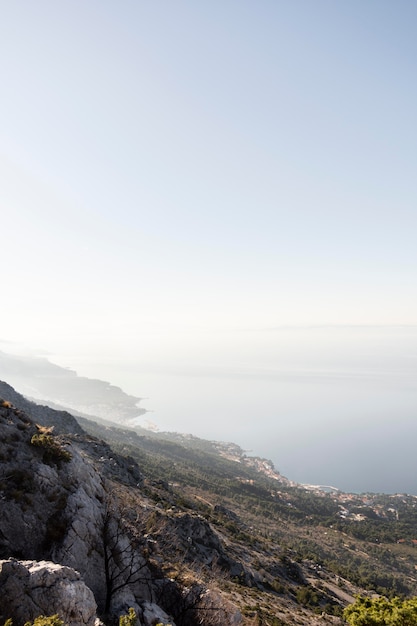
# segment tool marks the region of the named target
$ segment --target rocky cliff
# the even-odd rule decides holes
[[[201,581],[173,579],[164,574],[163,547],[168,535],[162,536],[159,548],[145,533],[145,521],[151,510],[160,510],[145,494],[140,469],[133,460],[116,454],[102,441],[86,434],[69,414],[38,406],[28,402],[5,383],[0,383],[0,420],[0,584],[4,592],[0,601],[0,622],[12,617],[15,626],[21,626],[38,615],[57,613],[70,626],[90,626],[99,615],[110,621],[133,606],[138,617],[138,625],[151,626],[158,622],[175,624],[175,614],[178,621],[177,626],[197,623],[193,616],[197,605],[201,606],[207,589]],[[216,559],[229,563],[221,541],[205,521],[188,516],[176,528],[178,550],[183,542],[189,550],[188,537],[193,536],[194,548],[205,561]],[[220,599],[206,595],[203,601],[215,607]],[[230,614],[236,614],[236,609],[229,607]]]
[[[0,626],[9,616],[20,626],[40,613],[57,614],[70,626],[90,626],[98,618],[110,626],[132,606],[138,618],[136,626],[154,626],[159,623],[180,626],[247,626],[255,624],[270,626],[341,624],[342,609],[365,587],[369,593],[415,593],[417,559],[414,542],[417,513],[415,497],[365,498],[348,494],[317,494],[290,484],[265,459],[248,459],[232,444],[220,444],[172,434],[154,434],[81,419],[81,426],[69,413],[30,403],[8,385],[0,382],[0,585]]]
[[[19,561],[14,559],[0,561],[0,584],[2,592],[0,596],[0,613],[3,620],[8,616],[13,616],[13,623],[17,626],[23,626],[28,620],[32,621],[41,615],[62,615],[66,621],[74,626],[94,626],[96,619],[96,604],[93,593],[82,580],[80,574],[72,569],[52,562],[42,561]]]

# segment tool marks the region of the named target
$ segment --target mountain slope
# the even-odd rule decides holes
[[[78,423],[67,414],[30,403],[6,384],[0,384],[0,427],[3,435],[0,445],[0,558],[47,559],[77,569],[94,593],[100,614],[107,619],[134,606],[142,625],[151,626],[153,618],[183,626],[198,624],[290,624],[339,623],[342,610],[358,591],[416,594],[417,552],[412,543],[416,517],[416,498],[315,493],[294,485],[275,471],[268,460],[247,458],[238,446],[173,434],[153,434],[141,429],[118,428],[82,419]],[[44,446],[35,443],[43,433],[49,438]]]
[[[128,395],[119,388],[104,381],[78,376],[74,371],[56,365],[44,358],[36,357],[26,357],[8,354],[0,351],[0,368],[1,376],[26,396],[59,409],[65,409],[77,414],[112,420],[116,422],[126,422],[147,413],[145,409],[139,407],[141,398]]]

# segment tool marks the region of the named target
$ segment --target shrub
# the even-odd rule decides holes
[[[299,603],[305,606],[316,607],[319,603],[319,597],[315,590],[308,586],[304,586],[297,589],[296,596],[298,603]]]
[[[35,618],[33,622],[26,622],[23,626],[64,626],[64,621],[58,617],[58,613],[48,617],[41,615]],[[12,626],[13,622],[9,617],[4,624],[4,626]]]
[[[32,445],[43,448],[45,451],[45,460],[65,461],[68,462],[70,461],[72,457],[70,453],[52,436],[48,434],[36,434],[32,436],[31,443]]]
[[[131,606],[127,615],[121,615],[119,618],[119,626],[135,626],[135,625],[137,618],[136,614],[133,608]]]
[[[354,604],[348,606],[344,611],[343,616],[348,623],[352,626],[413,626],[417,625],[417,597],[402,600],[397,597],[390,599],[385,597],[369,598],[358,596]]]
[[[64,621],[58,617],[58,613],[48,617],[42,615],[37,617],[33,622],[26,622],[24,626],[64,626]]]

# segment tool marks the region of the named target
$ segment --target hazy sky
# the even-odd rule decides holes
[[[374,328],[417,324],[417,182],[417,79],[417,3],[409,0],[325,0],[205,1],[17,0],[0,4],[0,190],[2,237],[2,284],[1,339],[58,354],[82,373],[91,375],[107,362],[109,376],[121,383],[116,367],[129,356],[130,362],[172,372],[215,367],[226,375],[234,368],[330,370],[348,364],[359,376],[364,364],[345,336],[340,344],[327,336],[323,352],[315,334],[314,349],[306,349],[305,327],[315,326]],[[408,345],[401,332],[381,361],[391,370],[390,356]],[[280,342],[265,340],[265,334],[279,328]],[[128,389],[140,395],[150,395],[138,376],[137,389]],[[369,367],[383,366],[376,353]]]

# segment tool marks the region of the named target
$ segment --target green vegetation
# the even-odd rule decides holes
[[[162,510],[187,510],[201,515],[216,528],[246,549],[259,550],[266,556],[272,548],[279,559],[285,553],[289,557],[286,565],[282,560],[279,568],[269,565],[270,557],[260,556],[260,564],[267,574],[264,584],[273,590],[273,585],[285,588],[287,579],[294,582],[294,565],[310,563],[361,588],[387,596],[407,596],[417,593],[415,570],[417,562],[417,498],[405,495],[364,494],[343,499],[343,494],[317,493],[275,480],[243,462],[245,455],[237,446],[204,441],[197,438],[168,433],[156,434],[141,429],[103,428],[98,424],[81,420],[83,427],[94,435],[103,438],[120,454],[137,462],[145,479],[141,485],[141,491]],[[144,532],[158,533],[158,525],[151,511],[146,518]],[[350,517],[340,517],[341,507],[349,511]],[[228,450],[240,462],[227,458]]]
[[[303,586],[297,589],[296,596],[297,602],[305,606],[315,607],[319,605],[320,599],[318,594],[312,587],[308,586]]]
[[[23,626],[64,626],[64,620],[60,619],[58,613],[48,617],[41,615],[35,618],[33,622],[28,621]],[[13,624],[12,619],[7,619],[3,626],[12,626]]]
[[[296,486],[277,474],[268,460],[248,457],[237,445],[205,441],[177,434],[156,434],[145,431],[110,427],[79,418],[88,435],[52,436],[53,426],[35,425],[21,417],[22,429],[7,426],[8,406],[0,417],[6,425],[2,451],[5,459],[13,455],[17,440],[28,457],[58,465],[60,480],[66,476],[62,463],[72,459],[65,442],[71,441],[96,463],[108,486],[105,515],[100,537],[106,588],[103,615],[111,619],[112,600],[117,592],[129,585],[146,585],[156,602],[180,626],[191,626],[196,623],[217,626],[229,623],[237,609],[244,618],[243,623],[267,626],[300,623],[318,614],[327,622],[343,615],[352,626],[417,626],[415,600],[409,599],[417,593],[417,497],[405,495],[323,493],[312,487]],[[16,456],[14,464],[0,474],[1,499],[18,503],[24,513],[31,507],[38,491],[38,484],[28,466],[22,466]],[[46,492],[47,508],[50,504],[54,514],[44,515],[44,546],[61,545],[67,531],[67,494],[58,489]],[[133,608],[119,618],[119,626],[136,626],[139,620]],[[58,616],[40,617],[31,626],[64,626]],[[357,594],[385,596],[378,603],[361,597],[344,612],[344,608]],[[34,435],[28,441],[27,429]]]
[[[43,448],[45,452],[44,457],[45,462],[54,461],[63,461],[68,462],[72,459],[71,453],[64,448],[52,435],[42,433],[33,435],[31,439],[31,444],[37,447]]]
[[[46,617],[42,615],[36,618],[33,623],[29,622],[25,623],[25,626],[64,626],[64,621],[59,618],[58,613],[49,617]]]
[[[137,616],[132,606],[129,610],[127,615],[121,615],[119,618],[119,626],[135,626],[137,620]]]
[[[291,611],[341,617],[345,606],[355,594],[367,591],[390,598],[401,597],[401,602],[417,593],[416,569],[417,563],[417,498],[406,495],[324,493],[294,485],[274,476],[266,461],[248,459],[238,446],[208,442],[189,436],[101,426],[91,422],[80,420],[84,428],[93,436],[105,439],[112,449],[140,471],[140,482],[126,473],[123,478],[125,486],[137,488],[145,502],[140,517],[135,519],[135,531],[146,537],[146,554],[152,558],[156,545],[168,564],[164,575],[179,578],[174,565],[180,557],[190,577],[194,569],[198,578],[210,586],[216,571],[216,583],[224,593],[240,597],[242,614],[254,624],[276,624],[293,623]],[[220,552],[210,565],[203,565],[206,547],[190,536],[186,519],[202,519],[228,543],[227,560]],[[188,623],[192,612],[174,611],[174,603],[168,610],[178,624]],[[231,576],[231,563],[240,564]],[[282,608],[288,601],[293,609]],[[206,615],[198,603],[198,613]],[[205,528],[202,520],[198,529]]]
[[[397,597],[390,600],[384,597],[374,598],[370,598],[358,597],[355,603],[347,607],[344,611],[344,617],[351,626],[417,626],[417,597],[403,600]]]

